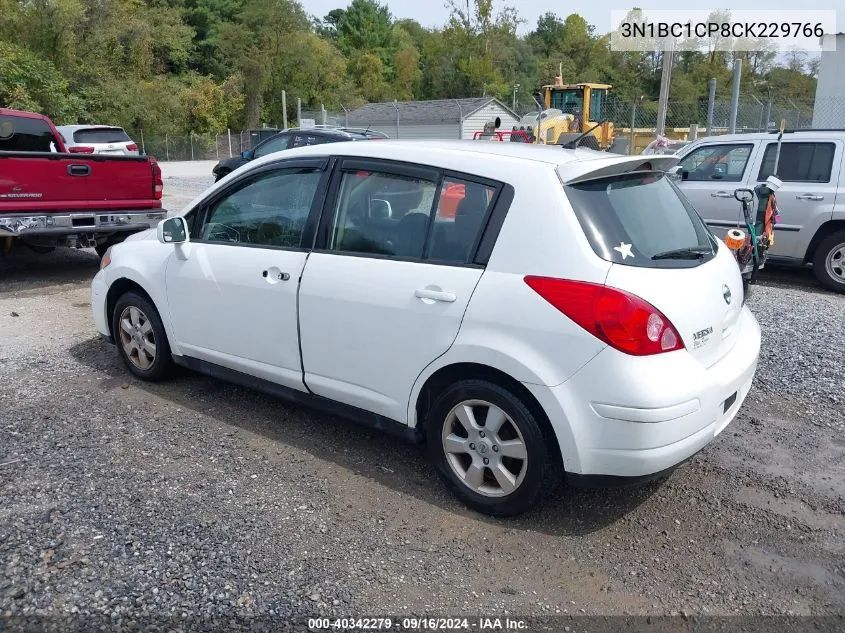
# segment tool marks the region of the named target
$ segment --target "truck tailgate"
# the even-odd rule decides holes
[[[158,166],[146,156],[134,157],[66,154],[39,152],[0,152],[0,213],[7,212],[19,213],[82,210],[89,211],[161,208],[161,199],[156,199],[154,170]]]

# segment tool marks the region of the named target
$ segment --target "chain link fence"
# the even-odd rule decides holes
[[[760,132],[778,130],[782,121],[786,129],[845,128],[845,95],[810,101],[744,99],[739,102],[736,113],[735,133]],[[282,121],[258,130],[230,131],[219,134],[159,135],[141,131],[141,138],[135,138],[146,153],[164,161],[219,160],[239,155],[282,128]],[[713,104],[712,119],[708,128],[708,99],[704,99],[692,102],[669,101],[666,109],[664,136],[670,139],[686,141],[709,134],[718,135],[729,133],[731,128],[731,103],[726,101],[717,101]],[[611,98],[605,105],[601,118],[610,120],[615,128],[617,139],[625,139],[625,153],[640,153],[657,135],[659,105],[657,101],[644,101],[631,102]],[[349,127],[351,110],[332,111],[321,109],[301,109],[301,122],[306,125]],[[401,118],[396,122],[401,138],[403,125],[414,125],[413,120]],[[536,113],[536,108],[522,107],[517,103],[519,115]],[[290,127],[298,126],[300,122],[295,119],[288,121]]]

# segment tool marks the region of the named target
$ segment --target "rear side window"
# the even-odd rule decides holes
[[[131,139],[122,128],[107,128],[85,129],[76,130],[73,134],[73,141],[80,144],[91,143],[115,143],[130,142]]]
[[[0,115],[0,151],[51,152],[51,145],[54,141],[53,133],[47,122],[41,119],[4,115]]]
[[[814,143],[810,142],[798,143],[782,143],[777,176],[780,180],[790,182],[830,182],[835,147],[834,143]],[[777,150],[777,143],[769,143],[766,149],[758,178],[759,181],[764,181],[773,173]]]
[[[584,232],[596,254],[607,261],[623,265],[653,268],[693,267],[714,257],[716,244],[712,235],[700,217],[682,194],[663,172],[637,172],[564,186],[565,191]]]
[[[327,138],[314,134],[295,134],[290,146],[292,148],[322,144],[328,142]]]

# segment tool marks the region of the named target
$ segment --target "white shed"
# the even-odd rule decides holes
[[[510,130],[519,123],[519,117],[499,100],[491,97],[481,98],[451,99],[424,101],[375,103],[365,105],[349,113],[347,119],[349,127],[367,127],[384,132],[392,138],[407,139],[472,139],[475,132],[482,131],[486,122],[500,118],[502,130]]]
[[[821,54],[813,114],[813,128],[845,128],[845,33],[834,34],[823,35],[824,44],[829,45],[829,40],[835,38],[835,50],[824,50]]]

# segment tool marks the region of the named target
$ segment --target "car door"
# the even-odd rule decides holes
[[[307,387],[316,394],[406,423],[409,397],[415,380],[427,365],[447,351],[456,338],[466,307],[484,269],[474,262],[473,253],[501,184],[444,175],[430,168],[386,161],[344,158],[333,177],[328,204],[318,232],[316,245],[306,265],[300,290],[300,324],[304,374]],[[438,212],[440,193],[459,180],[467,192],[453,219]]]
[[[841,163],[843,159],[843,142],[830,140],[789,141],[782,142],[776,176],[784,183],[775,193],[781,221],[775,225],[775,243],[769,252],[770,256],[803,260],[812,239],[819,227],[824,223],[832,219]],[[773,141],[766,143],[752,186],[762,182],[773,174],[778,143]]]
[[[740,202],[735,199],[734,190],[748,186],[744,184],[751,176],[751,169],[759,142],[749,141],[747,142],[714,142],[698,146],[682,157],[679,162],[682,177],[679,186],[694,207],[718,237],[722,237],[727,228],[735,227],[742,219]]]
[[[173,251],[166,268],[166,292],[176,341],[183,354],[304,391],[297,327],[297,287],[314,233],[314,225],[309,225],[309,218],[315,218],[322,201],[327,175],[325,159],[298,159],[264,166],[238,179],[205,204],[191,228],[191,241]]]

